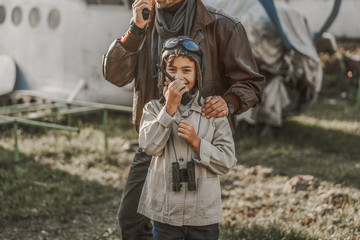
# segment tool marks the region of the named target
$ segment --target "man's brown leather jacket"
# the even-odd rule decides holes
[[[239,114],[248,110],[248,109],[261,102],[262,92],[265,82],[264,77],[259,74],[244,28],[240,22],[222,12],[211,7],[205,7],[200,0],[196,0],[196,11],[192,31],[190,37],[199,43],[204,54],[203,59],[205,66],[205,72],[202,95],[203,97],[219,95],[223,97],[233,104],[236,108],[234,114]],[[125,50],[118,39],[113,42],[104,56],[103,61],[103,74],[105,79],[118,86],[121,87],[135,80],[135,86],[133,106],[133,121],[138,131],[143,108],[146,103],[153,99],[159,99],[157,78],[152,75],[153,69],[153,65],[151,61],[151,40],[153,24],[151,24],[147,27],[143,42],[137,52],[129,52]]]

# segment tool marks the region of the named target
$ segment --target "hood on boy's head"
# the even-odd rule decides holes
[[[161,65],[165,70],[166,68],[166,64],[165,60],[166,58],[167,60],[170,55],[175,55],[176,57],[180,56],[184,56],[188,57],[195,62],[196,70],[196,85],[193,86],[199,90],[201,96],[202,87],[204,75],[204,67],[202,61],[202,52],[200,48],[201,57],[199,53],[188,50],[181,44],[183,43],[178,43],[177,45],[172,48],[168,49],[163,48],[162,52]],[[159,74],[159,84],[158,82],[160,93],[160,101],[165,103],[165,99],[162,93],[163,91],[164,84],[165,80],[165,76],[161,71]],[[176,37],[179,39],[186,39],[193,40],[190,38],[185,36]]]

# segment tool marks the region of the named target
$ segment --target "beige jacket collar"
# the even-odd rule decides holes
[[[200,96],[199,91],[197,91],[194,99],[192,103],[190,108],[184,111],[182,115],[180,114],[179,110],[177,110],[175,118],[175,121],[179,124],[181,120],[181,118],[187,117],[194,111],[200,113],[201,113],[202,106],[204,103],[204,99]],[[200,101],[201,105],[199,105],[199,103],[198,99],[201,98]]]

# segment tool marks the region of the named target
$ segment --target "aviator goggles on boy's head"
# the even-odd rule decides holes
[[[190,37],[182,36],[184,37],[172,38],[168,39],[165,43],[164,46],[164,50],[171,49],[175,48],[180,42],[184,48],[189,51],[193,52],[199,56],[202,56],[202,52],[200,47],[198,43],[189,38]]]

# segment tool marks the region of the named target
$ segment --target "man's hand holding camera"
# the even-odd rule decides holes
[[[136,26],[142,29],[151,21],[152,17],[151,17],[154,13],[153,14],[153,9],[155,4],[155,0],[136,0],[132,5],[133,16],[133,20]],[[144,19],[142,14],[144,10],[144,9],[148,9],[150,12],[150,16],[148,19]]]

